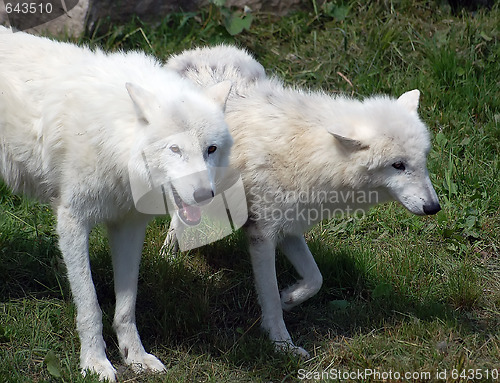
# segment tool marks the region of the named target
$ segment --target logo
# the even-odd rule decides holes
[[[4,9],[11,27],[21,31],[44,24],[57,18],[67,13],[78,4],[78,0],[68,0],[48,1],[32,0],[28,1],[24,0],[4,0]]]
[[[208,155],[203,156],[202,150],[197,146],[189,133],[181,133],[169,137],[163,141],[150,144],[132,157],[128,166],[130,185],[135,208],[141,213],[149,215],[170,215],[181,252],[192,249],[217,241],[229,235],[244,225],[248,218],[247,204],[242,180],[239,172],[229,167],[212,167],[207,159]]]

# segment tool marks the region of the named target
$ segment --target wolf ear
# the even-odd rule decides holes
[[[355,151],[368,149],[369,147],[370,146],[364,144],[360,141],[358,140],[352,139],[330,132],[341,145],[346,149],[350,151]]]
[[[222,108],[223,112],[225,110],[226,102],[228,98],[232,85],[231,81],[225,80],[210,87],[205,90],[205,94],[218,104]]]
[[[398,98],[397,102],[401,104],[403,106],[410,112],[417,112],[419,102],[420,92],[418,89],[414,89],[416,90],[409,91],[403,94]]]
[[[150,115],[151,107],[157,104],[156,97],[152,93],[141,87],[135,84],[126,82],[125,86],[135,106],[138,118],[146,124],[150,124]]]

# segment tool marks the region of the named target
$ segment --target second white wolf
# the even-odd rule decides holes
[[[257,291],[262,311],[262,325],[278,349],[289,350],[301,356],[309,355],[303,348],[294,345],[284,323],[282,309],[288,310],[316,294],[322,284],[322,277],[302,234],[314,224],[341,212],[351,213],[358,209],[366,209],[371,205],[396,199],[413,213],[419,215],[436,214],[440,209],[438,198],[429,178],[425,160],[431,148],[428,130],[417,114],[420,92],[416,90],[406,92],[397,99],[379,95],[359,101],[339,96],[333,97],[321,92],[312,92],[284,87],[279,80],[266,77],[263,67],[243,50],[227,46],[186,51],[168,60],[166,67],[174,70],[204,88],[225,80],[232,81],[233,87],[226,105],[226,119],[234,140],[229,164],[241,172],[248,202],[249,220],[245,228],[248,238]],[[275,247],[280,248],[302,278],[279,294],[275,266]],[[171,242],[174,237],[171,231],[166,241]]]

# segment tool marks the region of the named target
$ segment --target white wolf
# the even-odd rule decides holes
[[[155,59],[139,53],[104,53],[0,28],[0,176],[14,191],[25,193],[51,204],[57,217],[59,244],[65,263],[77,312],[77,326],[81,343],[80,359],[82,371],[91,370],[99,374],[100,378],[114,381],[116,371],[106,357],[102,331],[101,313],[91,275],[88,251],[89,230],[101,221],[107,226],[113,260],[116,301],[114,324],[123,361],[137,370],[163,371],[165,367],[157,358],[144,350],[136,328],[135,309],[138,271],[146,225],[151,217],[140,213],[134,207],[128,169],[136,169],[144,179],[150,176],[139,172],[145,164],[135,162],[146,149],[157,167],[164,172],[168,184],[170,173],[188,174],[205,166],[223,166],[227,163],[232,140],[224,120],[223,108],[231,85],[227,82],[203,91],[173,72],[165,71]],[[177,201],[184,216],[196,220],[196,203],[213,195],[212,179],[208,175],[179,186],[173,179],[169,195]],[[185,133],[179,141],[179,133]]]
[[[284,323],[282,309],[288,310],[314,295],[322,285],[322,277],[302,234],[314,223],[338,213],[351,213],[358,209],[389,200],[397,200],[413,213],[420,215],[437,213],[441,208],[428,175],[425,161],[430,148],[429,132],[417,114],[419,90],[409,91],[397,99],[379,96],[360,101],[341,97],[333,97],[323,93],[286,88],[276,79],[266,77],[263,67],[244,51],[228,46],[192,50],[170,58],[166,65],[204,88],[220,81],[232,80],[233,87],[226,105],[226,119],[234,141],[229,163],[241,172],[248,202],[249,220],[246,226],[257,291],[262,311],[262,325],[278,349],[291,351],[302,356],[308,356],[306,351],[294,345]],[[275,250],[278,245],[303,279],[279,293],[275,268]],[[170,231],[165,244],[176,238]]]

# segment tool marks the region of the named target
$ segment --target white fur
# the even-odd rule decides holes
[[[146,148],[157,148],[148,154],[167,175],[173,170],[191,172],[192,162],[182,151],[203,153],[204,162],[219,166],[227,164],[231,141],[222,110],[229,91],[227,83],[201,91],[175,73],[164,70],[155,59],[139,53],[122,53],[108,54],[0,28],[0,175],[14,191],[28,194],[51,204],[57,217],[59,244],[65,263],[77,311],[77,326],[81,343],[81,371],[91,370],[99,374],[100,378],[115,381],[116,371],[106,357],[102,329],[101,313],[91,275],[88,251],[88,236],[92,227],[101,222],[107,225],[113,259],[116,299],[114,326],[123,360],[137,370],[165,371],[165,367],[158,359],[144,350],[136,328],[135,311],[138,272],[145,230],[150,217],[139,213],[134,206],[128,172],[129,161]],[[197,187],[211,188],[211,179],[191,185],[177,187],[184,200],[192,199]],[[189,143],[177,143],[182,153],[174,153],[169,148],[174,134],[183,132],[191,136]],[[205,149],[215,144],[218,150],[209,155]]]
[[[302,234],[315,223],[339,212],[352,212],[359,208],[366,209],[373,204],[396,199],[412,212],[419,215],[436,213],[440,207],[426,169],[426,159],[430,146],[428,130],[417,114],[419,91],[415,90],[405,93],[398,100],[381,95],[360,101],[339,96],[335,97],[322,93],[286,88],[276,78],[267,78],[261,65],[244,51],[227,45],[188,51],[171,58],[165,65],[201,86],[206,87],[223,80],[232,80],[233,88],[226,106],[226,119],[235,142],[231,154],[231,165],[240,170],[246,191],[250,218],[246,228],[259,299],[262,309],[262,325],[278,348],[292,351],[302,356],[308,356],[306,351],[294,345],[284,323],[282,309],[288,310],[314,295],[321,287],[322,277]],[[303,279],[279,293],[275,268],[275,248],[279,246]],[[314,200],[313,193],[338,196],[337,200]],[[367,198],[349,199],[354,195],[377,196],[376,200]],[[174,237],[171,231],[166,241],[171,241]],[[300,196],[301,191],[307,196],[305,202]],[[395,169],[401,163],[405,168]]]

